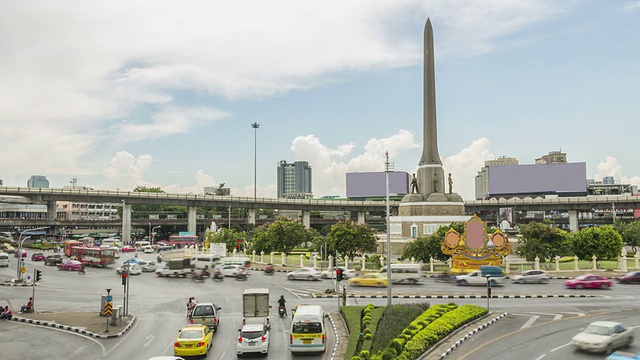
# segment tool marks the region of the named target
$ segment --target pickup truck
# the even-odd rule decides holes
[[[173,276],[174,277],[185,277],[192,273],[192,268],[190,258],[186,258],[182,259],[171,259],[166,261],[162,263],[161,267],[156,269],[156,276],[161,277]]]
[[[480,269],[467,274],[461,275],[456,276],[455,281],[457,285],[487,285],[487,275],[489,278],[492,286],[498,285],[502,285],[505,280],[504,274],[501,268],[497,266],[480,266]]]

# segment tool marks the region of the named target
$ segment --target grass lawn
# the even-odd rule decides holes
[[[346,353],[346,358],[350,359],[357,347],[360,335],[360,317],[361,313],[365,306],[341,306],[340,310],[347,325],[349,332],[349,341]]]

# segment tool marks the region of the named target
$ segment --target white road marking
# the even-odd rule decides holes
[[[535,360],[539,360],[545,357],[547,355],[544,354],[542,355],[535,359]]]
[[[77,336],[79,336],[92,341],[97,344],[101,348],[102,352],[102,356],[106,356],[106,349],[102,343],[101,343],[97,340],[89,336],[73,332],[52,327],[44,327],[40,325],[31,324],[27,323],[19,323],[22,325],[32,326],[40,328],[42,328],[59,331],[67,334],[71,334]]]
[[[564,312],[564,313],[577,315],[579,317],[585,316],[585,313],[575,312]]]
[[[146,337],[147,341],[143,346],[144,347],[148,347],[154,339],[154,336],[153,335],[149,335]]]
[[[552,316],[552,315],[554,316],[554,320],[558,320],[562,318],[564,316],[561,314],[552,313],[534,312],[529,312],[532,314],[536,314]]]
[[[540,316],[532,315],[529,320],[521,327],[521,329],[530,327]]]
[[[555,351],[563,348],[567,346],[571,345],[571,343],[566,343],[568,344],[565,344],[550,350],[550,352],[555,352]]]

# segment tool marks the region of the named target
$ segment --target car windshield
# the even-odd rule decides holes
[[[214,315],[214,311],[212,306],[197,306],[194,310],[193,316],[212,316]]]
[[[202,334],[202,330],[197,329],[199,330],[184,330],[180,333],[179,338],[185,340],[200,339],[203,337]]]
[[[611,335],[613,329],[611,328],[599,325],[590,325],[585,329],[584,333],[598,335]]]
[[[262,331],[243,331],[242,330],[241,337],[249,339],[255,339],[260,337],[263,335]]]
[[[576,276],[575,280],[586,280],[587,278],[587,276],[586,275],[582,275],[577,277]]]
[[[322,333],[322,327],[321,323],[317,322],[298,322],[293,324],[293,327],[292,332],[295,333],[300,334],[300,333],[304,334],[309,333]]]

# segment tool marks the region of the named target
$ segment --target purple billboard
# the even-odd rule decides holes
[[[386,172],[358,172],[356,173],[346,173],[346,183],[347,187],[346,194],[347,198],[382,197],[386,196]],[[389,172],[389,193],[392,195],[407,195],[409,187],[409,174],[405,172]]]
[[[553,194],[571,196],[583,196],[587,194],[586,173],[586,163],[556,163],[552,164],[543,164],[500,166],[492,167],[488,167],[489,189],[488,197],[497,197],[507,195],[530,195]]]

